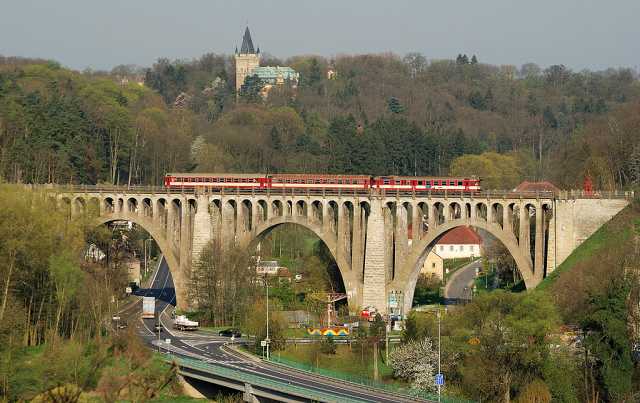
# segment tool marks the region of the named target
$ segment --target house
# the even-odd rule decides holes
[[[287,267],[280,266],[278,261],[270,261],[262,260],[257,263],[256,268],[256,273],[258,277],[258,284],[263,285],[264,283],[261,277],[273,277],[277,278],[279,283],[282,282],[292,282],[292,277]]]
[[[481,238],[474,230],[469,227],[461,226],[453,229],[446,233],[438,242],[434,248],[434,252],[436,253],[444,259],[467,258],[482,257],[482,247],[483,243]]]
[[[556,194],[560,192],[560,190],[557,186],[552,183],[548,181],[534,182],[524,181],[513,190],[516,192],[552,192]]]
[[[269,276],[273,276],[277,275],[280,268],[279,261],[272,261],[262,260],[257,263],[256,268],[256,274],[260,276],[264,276],[265,275]]]
[[[430,276],[431,275],[438,277],[442,281],[444,278],[444,260],[442,257],[432,250],[427,256],[423,265],[421,269],[420,273]]]

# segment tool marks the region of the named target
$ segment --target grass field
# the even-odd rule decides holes
[[[629,206],[623,210],[610,221],[605,224],[587,239],[570,254],[564,262],[560,265],[536,287],[536,291],[544,291],[550,288],[557,280],[561,276],[579,264],[598,258],[598,254],[607,250],[613,247],[630,241],[634,233],[640,226],[640,209]]]
[[[284,351],[280,351],[274,354],[285,359],[336,372],[373,379],[374,375],[373,354],[371,349],[363,354],[357,348],[351,348],[347,345],[336,345],[336,354],[326,354],[316,353],[318,347],[309,345],[301,345],[295,346],[289,345]],[[378,366],[380,378],[383,382],[397,382],[393,377],[393,370],[385,364],[383,359],[384,353],[382,342],[378,357]]]

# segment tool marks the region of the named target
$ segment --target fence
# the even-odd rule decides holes
[[[372,388],[379,389],[393,393],[412,397],[425,399],[431,401],[438,401],[438,396],[433,394],[424,392],[416,389],[404,387],[398,385],[385,383],[364,377],[316,367],[312,365],[303,363],[272,355],[270,361],[289,367],[340,380],[358,384]],[[441,401],[445,403],[471,403],[467,400],[459,399],[441,396]]]
[[[337,396],[333,394],[291,384],[287,382],[277,380],[222,366],[203,363],[202,361],[170,355],[164,357],[165,361],[177,363],[179,367],[196,370],[210,374],[248,384],[254,386],[310,399],[314,401],[329,402],[336,402],[359,403],[364,402],[359,399],[348,399],[341,395]]]

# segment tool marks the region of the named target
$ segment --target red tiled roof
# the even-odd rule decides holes
[[[482,240],[475,231],[468,227],[457,227],[446,233],[438,242],[438,244],[454,245],[463,244],[482,244]]]
[[[548,181],[534,182],[524,181],[515,188],[515,191],[527,191],[531,192],[540,191],[545,191],[558,192],[561,190],[552,183]]]

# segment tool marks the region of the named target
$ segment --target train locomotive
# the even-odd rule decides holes
[[[390,176],[346,175],[311,174],[267,174],[199,173],[167,173],[164,179],[164,187],[173,190],[193,190],[197,189],[208,190],[271,190],[275,191],[284,190],[346,192],[372,191],[385,192],[455,192],[472,193],[481,191],[481,179],[476,177],[436,177]]]

